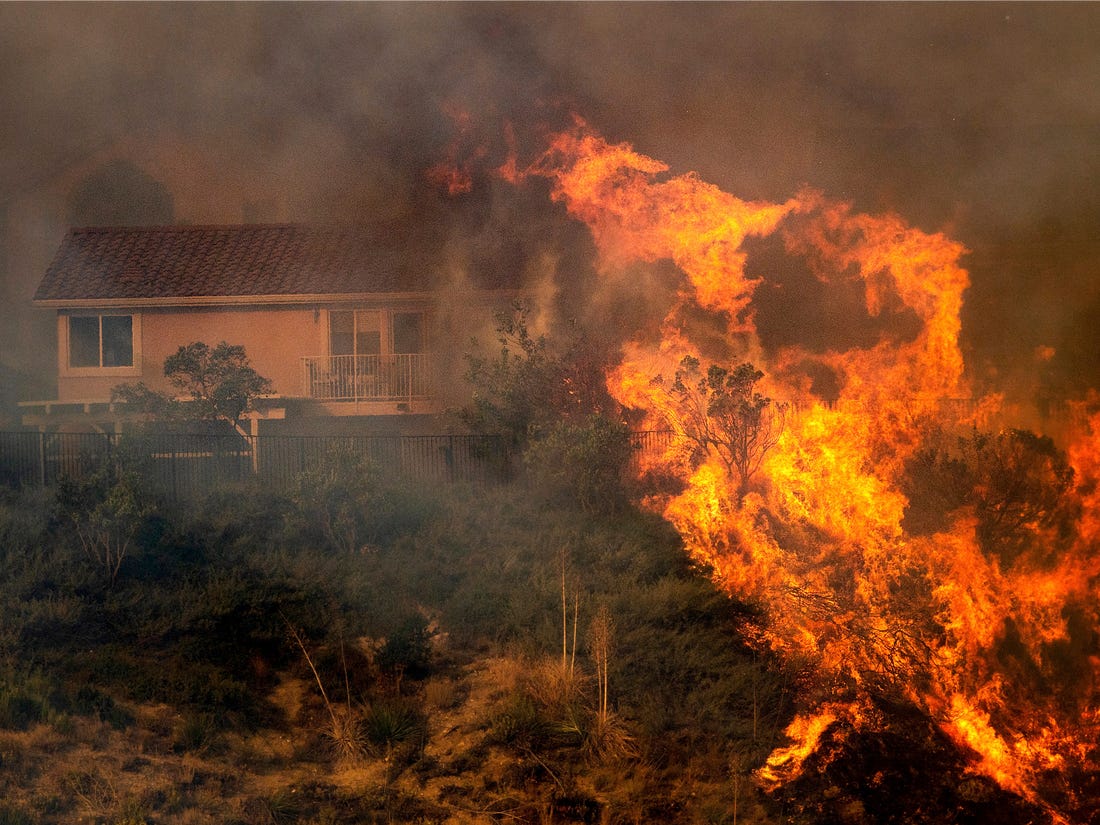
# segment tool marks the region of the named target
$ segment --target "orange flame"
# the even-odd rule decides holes
[[[1010,564],[982,550],[975,513],[963,507],[934,535],[908,535],[904,526],[908,501],[901,486],[907,463],[921,447],[928,420],[984,425],[1000,410],[999,396],[971,401],[958,336],[968,273],[960,266],[964,246],[944,235],[919,231],[893,215],[870,216],[806,191],[783,203],[745,202],[690,174],[672,176],[665,164],[602,138],[578,120],[573,129],[554,136],[546,152],[521,175],[550,179],[553,198],[589,227],[600,254],[600,272],[610,278],[629,264],[672,261],[684,277],[659,339],[625,343],[621,362],[608,376],[608,387],[624,406],[644,410],[650,427],[674,425],[669,447],[648,460],[683,479],[683,492],[650,502],[679,530],[687,548],[729,592],[766,608],[768,644],[809,657],[856,696],[876,684],[906,695],[973,757],[974,768],[1025,798],[1041,802],[1042,773],[1087,761],[1086,726],[1096,733],[1095,676],[1088,683],[1077,714],[1051,699],[1009,684],[996,651],[1011,641],[1018,659],[1041,669],[1072,640],[1068,622],[1074,610],[1095,624],[1098,570],[1094,552],[1100,533],[1100,412],[1068,454],[1077,475],[1080,512],[1074,541],[1060,541],[1061,554],[1023,555]],[[688,305],[725,319],[731,360],[752,360],[767,373],[768,393],[799,408],[743,498],[722,463],[698,453],[676,427],[678,398],[666,388],[681,359],[701,350],[675,318]],[[822,277],[859,277],[870,318],[899,307],[917,322],[909,337],[883,335],[874,345],[821,353],[793,346],[768,354],[756,333],[753,299],[761,278],[746,273],[745,239],[780,233],[787,253],[807,259]],[[792,776],[830,723],[857,715],[858,700],[795,720],[786,733],[796,742],[775,752],[758,776],[767,784]],[[828,369],[837,377],[839,399],[829,405],[807,391],[806,364]],[[1054,534],[1037,522],[1020,526],[1041,547]]]
[[[484,156],[487,150],[484,146],[479,146],[473,150],[471,155],[460,160],[463,154],[463,145],[469,138],[472,131],[473,119],[470,114],[455,103],[447,103],[442,107],[444,113],[451,121],[455,128],[455,135],[449,143],[446,149],[447,160],[438,163],[425,170],[424,174],[427,181],[452,197],[471,192],[474,184],[471,169],[473,163]]]

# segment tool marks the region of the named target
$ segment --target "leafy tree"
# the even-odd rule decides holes
[[[182,346],[164,361],[164,373],[174,388],[190,400],[181,403],[176,397],[149,388],[143,383],[117,385],[112,392],[112,400],[128,402],[157,416],[205,420],[224,420],[238,428],[241,416],[252,407],[256,398],[272,391],[271,381],[258,374],[250,363],[243,346],[223,342],[212,348],[201,341]]]
[[[756,390],[757,384],[765,375],[750,363],[742,363],[731,370],[713,363],[703,373],[699,359],[687,355],[682,361],[668,392],[674,402],[666,413],[669,427],[693,444],[700,455],[714,454],[722,461],[730,475],[737,477],[739,494],[744,494],[768,451],[775,446],[785,427],[788,405],[776,403]]]

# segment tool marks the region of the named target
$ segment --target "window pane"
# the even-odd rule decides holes
[[[98,316],[86,317],[75,317],[69,317],[69,363],[71,367],[100,367],[99,357],[100,353],[99,344],[99,324],[100,320]]]
[[[359,331],[356,336],[356,355],[377,355],[381,354],[381,344],[380,333],[377,331]]]
[[[424,337],[424,316],[420,313],[398,313],[393,316],[393,331],[394,353],[401,354],[419,353],[423,351]]]
[[[377,311],[357,311],[355,315],[356,333],[356,355],[381,355],[381,314]]]
[[[333,311],[329,313],[330,325],[330,355],[349,355],[354,354],[354,316],[352,311]]]
[[[102,316],[103,367],[116,367],[133,366],[132,316]]]

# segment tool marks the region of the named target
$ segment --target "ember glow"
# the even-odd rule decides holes
[[[680,479],[683,490],[648,500],[679,530],[690,553],[733,595],[764,607],[767,645],[815,662],[828,700],[798,716],[758,778],[767,786],[795,776],[825,730],[839,718],[856,727],[875,724],[866,699],[875,692],[904,697],[928,714],[970,759],[971,769],[1067,821],[1081,802],[1065,776],[1090,770],[1097,729],[1096,696],[1097,540],[1100,529],[1100,417],[1095,417],[1068,451],[1072,473],[1053,458],[1039,460],[1033,472],[1066,482],[1056,527],[1051,507],[1017,515],[1012,552],[994,552],[988,533],[1004,521],[992,502],[1001,462],[1020,462],[1042,451],[1014,430],[973,442],[974,467],[991,466],[974,496],[951,506],[932,529],[907,525],[906,470],[978,430],[1010,425],[996,395],[976,398],[968,385],[959,339],[968,274],[959,261],[967,250],[946,235],[919,231],[895,215],[863,215],[816,192],[802,191],[783,203],[746,202],[690,174],[672,175],[665,164],[605,139],[579,120],[522,173],[507,163],[513,181],[536,175],[550,181],[552,197],[592,230],[602,275],[611,281],[638,264],[671,261],[682,276],[656,338],[627,341],[607,384],[623,406],[645,411],[647,427],[675,430],[672,444],[650,464]],[[763,390],[792,411],[745,494],[712,449],[702,455],[678,425],[689,413],[668,383],[685,357],[731,365],[750,361],[764,373]],[[758,331],[755,297],[769,272],[748,270],[747,239],[771,237],[829,288],[859,287],[868,319],[881,319],[879,334],[871,344],[845,347],[765,346]],[[722,323],[721,341],[696,335],[688,318],[703,312]],[[814,376],[830,375],[834,398],[815,390]],[[904,329],[893,329],[889,318],[906,318]]]

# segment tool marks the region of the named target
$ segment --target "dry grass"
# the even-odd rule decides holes
[[[333,756],[339,760],[359,760],[367,754],[368,742],[366,728],[361,714],[355,709],[343,707],[334,707],[329,722],[322,732]]]
[[[423,706],[431,709],[431,728],[422,753],[432,772],[410,765],[395,774],[393,760],[386,762],[387,746],[362,755],[362,709],[348,716],[342,705],[334,707],[337,718],[350,723],[328,751],[308,743],[323,741],[318,724],[329,718],[312,681],[284,675],[270,696],[287,722],[247,732],[225,730],[221,747],[181,750],[175,742],[181,716],[162,706],[131,706],[134,723],[121,732],[98,720],[77,717],[68,735],[42,724],[23,732],[0,731],[4,769],[0,774],[0,799],[38,825],[102,822],[106,825],[214,825],[235,818],[242,822],[346,823],[364,821],[418,821],[448,825],[487,821],[492,810],[497,820],[534,823],[562,795],[599,800],[623,822],[641,816],[666,780],[633,757],[638,751],[623,721],[612,715],[601,724],[593,714],[581,710],[583,692],[592,688],[564,678],[558,661],[529,662],[513,655],[478,662],[424,684]],[[584,733],[566,748],[517,756],[515,749],[486,745],[485,720],[503,699],[531,690],[549,704],[566,704],[574,698]],[[339,742],[354,742],[351,759],[338,758]],[[328,790],[311,792],[322,776]],[[416,805],[427,805],[434,813],[425,817]],[[695,803],[685,795],[685,809]]]
[[[638,746],[625,721],[612,712],[594,713],[586,730],[582,750],[589,757],[600,763],[609,764],[635,758],[639,755]]]
[[[454,679],[449,677],[435,677],[426,681],[422,688],[422,694],[425,707],[431,711],[438,712],[452,710],[461,702],[462,696]]]
[[[528,664],[521,681],[523,690],[537,704],[551,713],[559,712],[579,702],[590,680],[578,669],[573,668],[552,657],[547,657]]]

